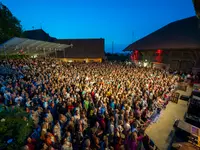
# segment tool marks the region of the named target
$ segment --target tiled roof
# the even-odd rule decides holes
[[[200,49],[200,23],[198,18],[194,16],[195,17],[191,17],[173,22],[163,27],[141,39],[131,44],[127,47],[123,51],[135,50],[135,49],[139,50],[143,50],[170,49]]]
[[[35,30],[28,30],[23,33],[23,36],[26,38],[37,40],[46,41],[53,42],[53,40],[56,40],[48,35],[50,34],[48,34],[42,29],[37,29]]]

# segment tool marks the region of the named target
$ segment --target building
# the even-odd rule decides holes
[[[123,50],[126,51],[133,51],[132,55],[132,59],[137,60],[145,60],[149,62],[156,62],[156,64],[168,64],[172,70],[175,70],[190,71],[195,68],[199,68],[200,62],[199,64],[200,56],[200,23],[198,18],[194,16],[188,18],[176,21],[169,24],[163,27],[141,39],[131,44]]]
[[[104,45],[104,39],[100,38],[101,39],[59,39],[55,41],[56,43],[72,45],[71,48],[67,48],[64,52],[59,52],[56,57],[61,58],[63,58],[63,60],[71,62],[73,61],[80,62],[78,61],[93,62],[103,62],[101,61],[105,58]]]
[[[50,35],[46,33],[43,29],[38,29],[34,30],[30,30],[24,31],[23,36],[24,37],[30,39],[38,40],[43,41],[45,41],[52,42],[56,40],[57,39],[50,36]]]
[[[33,30],[25,31],[24,33],[24,37],[30,39],[45,41],[58,43],[59,44],[64,44],[71,45],[71,47],[69,48],[67,48],[61,51],[58,49],[50,54],[49,55],[49,56],[58,58],[68,62],[75,62],[73,61],[80,62],[102,62],[102,61],[105,57],[104,47],[105,43],[105,41],[103,38],[95,39],[57,39],[52,37],[43,30],[41,29],[36,29],[38,30]]]

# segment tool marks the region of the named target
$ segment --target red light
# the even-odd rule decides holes
[[[156,52],[156,54],[158,54],[155,59],[156,59],[157,62],[162,62],[162,50],[158,49]]]
[[[161,54],[162,52],[162,50],[158,49],[156,53]]]
[[[133,61],[137,61],[138,59],[138,50],[134,50],[131,55],[132,62]]]

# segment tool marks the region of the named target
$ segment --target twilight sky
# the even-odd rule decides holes
[[[171,22],[195,15],[195,12],[193,7],[192,0],[0,0],[3,4],[7,6],[16,17],[20,20],[24,30],[30,30],[34,26],[35,29],[42,28],[53,37],[60,38],[105,38],[105,49],[107,52],[112,50],[112,41],[114,41],[114,52],[119,52],[132,42],[141,38]]]

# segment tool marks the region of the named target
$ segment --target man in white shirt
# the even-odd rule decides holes
[[[131,128],[130,124],[128,120],[129,119],[125,119],[124,128],[126,132],[129,132]]]
[[[79,119],[80,121],[80,115],[77,109],[76,112],[74,116],[75,121],[76,123]]]
[[[21,103],[23,99],[18,93],[17,96],[15,99],[15,103],[18,103],[19,100],[20,102]]]

